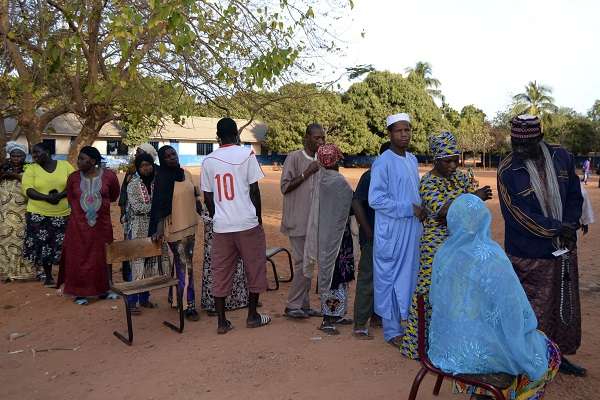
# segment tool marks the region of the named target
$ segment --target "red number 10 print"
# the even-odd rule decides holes
[[[218,199],[219,201],[223,201],[223,194],[225,199],[230,201],[234,199],[235,195],[234,186],[234,179],[232,174],[227,173],[222,176],[217,174],[215,178],[217,183]]]

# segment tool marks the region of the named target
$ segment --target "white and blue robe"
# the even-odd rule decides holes
[[[374,162],[371,172],[371,181],[369,191],[369,204],[375,211],[374,248],[374,302],[375,312],[383,318],[385,341],[402,335],[401,321],[408,318],[412,294],[416,285],[419,263],[419,243],[422,232],[422,224],[414,214],[413,205],[420,205],[418,163],[414,155],[407,152],[401,156],[388,149]]]

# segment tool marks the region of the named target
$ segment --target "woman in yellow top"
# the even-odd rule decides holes
[[[66,188],[67,178],[75,170],[69,162],[53,160],[49,150],[42,142],[33,146],[32,155],[34,163],[27,168],[22,179],[22,189],[29,199],[27,205],[25,241],[23,250],[24,258],[33,263],[37,270],[39,279],[44,281],[44,286],[53,286],[52,266],[57,265],[60,259],[67,221],[70,214],[70,209],[66,196]]]

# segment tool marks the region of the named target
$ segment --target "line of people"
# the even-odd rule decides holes
[[[419,179],[417,159],[407,151],[412,133],[410,117],[402,113],[387,117],[387,128],[390,142],[381,149],[380,156],[360,180],[353,196],[352,210],[360,227],[361,254],[354,306],[354,336],[361,339],[372,339],[367,322],[383,325],[384,339],[409,358],[418,359],[418,329],[417,296],[423,296],[430,358],[442,369],[455,373],[510,373],[519,377],[506,391],[510,398],[533,398],[540,395],[559,369],[564,373],[583,376],[587,372],[564,357],[579,348],[581,334],[576,249],[576,235],[582,211],[581,194],[571,155],[561,148],[545,144],[538,118],[523,116],[513,119],[511,134],[513,152],[500,166],[498,174],[501,207],[505,222],[505,252],[490,237],[491,214],[483,202],[493,198],[490,186],[478,188],[472,176],[457,169],[460,152],[455,138],[449,131],[430,135],[430,153],[434,159],[433,168]],[[284,196],[281,231],[290,238],[295,272],[284,313],[291,320],[323,315],[322,331],[338,334],[336,325],[350,322],[343,313],[329,314],[330,292],[339,288],[330,284],[331,254],[335,253],[340,261],[347,253],[339,240],[343,215],[348,209],[344,188],[323,180],[324,162],[317,162],[321,148],[327,148],[323,128],[314,124],[307,128],[303,149],[289,154],[284,164],[281,180],[281,190]],[[320,265],[318,276],[321,310],[313,310],[310,305],[311,269],[307,265]],[[318,245],[310,244],[314,232],[314,210],[320,208]],[[455,390],[485,396],[475,388],[455,385]],[[336,304],[344,304],[348,293],[340,292]],[[564,248],[560,257],[551,254]]]

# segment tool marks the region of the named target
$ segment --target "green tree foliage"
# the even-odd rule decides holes
[[[424,87],[430,95],[434,98],[443,98],[442,94],[439,88],[441,86],[441,82],[437,79],[432,77],[432,69],[431,65],[427,62],[420,61],[416,63],[415,67],[407,68],[406,71],[408,79]]]
[[[595,100],[594,104],[588,113],[589,118],[593,121],[596,122],[600,122],[600,100]]]
[[[514,96],[513,99],[515,102],[513,113],[516,115],[523,114],[527,114],[536,115],[542,117],[555,112],[557,108],[551,95],[552,91],[549,87],[539,84],[535,80],[528,83],[525,88],[525,91]]]
[[[24,127],[31,142],[39,142],[45,125],[56,116],[68,112],[76,113],[83,122],[82,131],[73,143],[70,154],[72,160],[81,147],[92,143],[106,122],[124,120],[131,131],[143,131],[167,115],[177,119],[182,111],[181,105],[170,103],[174,98],[163,86],[147,78],[158,78],[177,89],[183,88],[202,100],[226,96],[234,91],[253,90],[273,84],[293,66],[301,64],[299,56],[303,51],[314,53],[318,50],[335,50],[335,43],[326,43],[317,35],[322,32],[314,22],[316,1],[282,1],[138,0],[125,2],[113,0],[77,0],[17,1],[0,0],[0,37],[6,44],[7,61],[2,66],[2,73],[17,76],[19,85],[15,99],[19,122]],[[346,7],[351,3],[340,1],[331,8]],[[37,114],[41,107],[45,110],[41,116]],[[165,102],[156,107],[156,100]]]
[[[426,153],[428,146],[426,136],[432,132],[437,132],[443,129],[448,129],[449,125],[445,120],[441,110],[436,105],[424,87],[396,73],[375,71],[370,73],[363,81],[352,85],[342,97],[344,103],[349,105],[363,115],[366,119],[368,128],[370,132],[384,136],[386,131],[385,121],[387,116],[394,113],[405,112],[412,117],[413,137],[411,143],[411,150],[421,153]]]
[[[304,84],[296,83],[286,85],[278,90],[277,95],[280,100],[265,107],[261,113],[266,117],[261,119],[267,123],[268,129],[266,141],[267,146],[274,152],[285,153],[302,148],[303,144],[303,139],[307,125],[314,123],[320,123],[325,128],[327,135],[327,141],[337,144],[344,154],[358,154],[362,153],[373,154],[377,152],[380,141],[378,137],[370,133],[367,127],[366,118],[347,104],[343,104],[340,97],[337,93],[322,89],[313,84]]]
[[[565,147],[575,154],[587,154],[594,151],[600,151],[600,123],[592,119],[578,114],[572,109],[563,107],[553,114],[549,123],[544,126],[544,136],[545,140],[551,143],[559,144]]]

